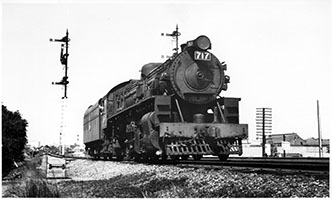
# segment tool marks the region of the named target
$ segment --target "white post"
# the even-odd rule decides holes
[[[320,159],[322,156],[322,140],[321,136],[320,121],[319,106],[319,102],[317,99],[317,112],[318,128],[318,138],[319,154]]]

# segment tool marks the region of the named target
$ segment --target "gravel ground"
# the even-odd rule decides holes
[[[106,161],[75,160],[67,165],[69,175],[72,180],[59,182],[58,185],[61,197],[72,197],[77,198],[86,197],[93,198],[97,197],[140,198],[144,197],[151,198],[178,198],[187,197],[191,198],[244,197],[329,197],[329,177],[323,178],[317,178],[312,176],[296,175],[285,175],[254,173],[244,173],[230,169],[212,170],[189,168],[181,168],[174,166],[167,166],[140,164],[135,164]]]

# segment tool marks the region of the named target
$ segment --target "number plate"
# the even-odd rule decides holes
[[[194,53],[194,59],[197,60],[210,61],[211,59],[211,53],[208,52],[196,51]]]

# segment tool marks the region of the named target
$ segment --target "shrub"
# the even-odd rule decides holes
[[[41,179],[30,179],[25,182],[19,184],[14,182],[10,186],[3,195],[3,197],[30,197],[28,198],[35,197],[60,197],[60,195],[56,186],[45,181]]]
[[[23,151],[27,142],[26,135],[26,128],[28,124],[26,120],[21,117],[20,111],[12,112],[7,110],[6,106],[2,105],[2,172],[4,176],[13,166],[13,161],[23,161],[24,157],[23,156]]]

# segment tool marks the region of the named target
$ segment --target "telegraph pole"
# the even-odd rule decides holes
[[[266,155],[265,147],[266,143],[266,136],[267,134],[271,134],[272,128],[272,108],[256,108],[256,128],[257,136],[262,136],[262,157],[265,157]]]
[[[320,119],[319,106],[319,102],[317,99],[317,113],[318,129],[318,137],[319,153],[319,158],[323,157],[322,156],[322,138],[320,124]]]
[[[77,134],[77,145],[79,145],[79,134]]]

